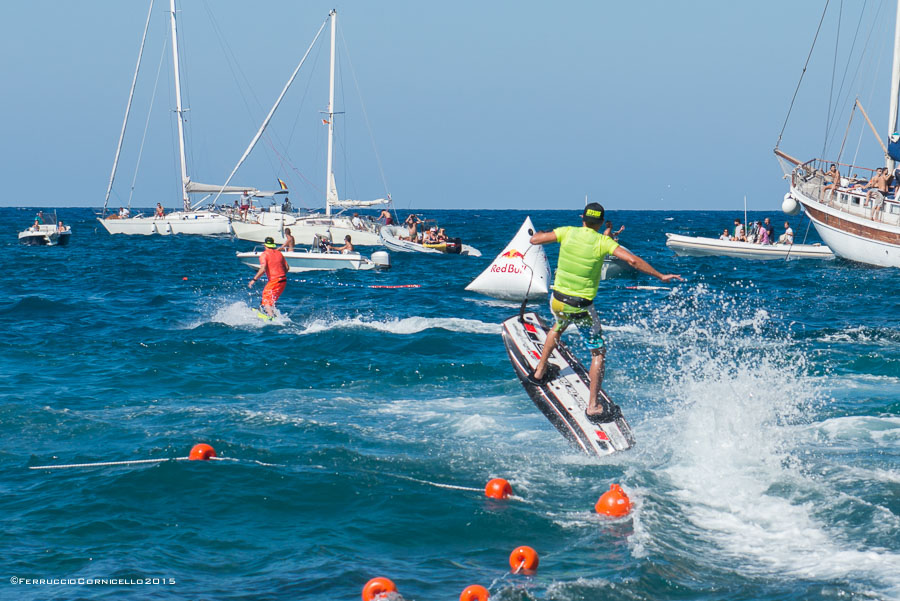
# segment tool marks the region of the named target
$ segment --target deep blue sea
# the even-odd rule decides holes
[[[664,246],[664,232],[715,235],[742,213],[610,211],[625,245],[664,272],[681,273],[687,281],[658,291],[628,288],[661,283],[644,275],[602,282],[598,301],[609,350],[604,387],[633,424],[636,448],[604,459],[588,458],[571,447],[534,406],[513,373],[498,328],[518,307],[463,291],[530,216],[539,230],[579,223],[578,211],[423,211],[485,254],[480,257],[393,254],[391,271],[291,274],[276,323],[263,323],[253,312],[263,286],[247,291],[251,270],[238,264],[234,253],[254,245],[230,238],[109,236],[87,208],[57,210],[74,231],[70,247],[36,248],[18,245],[15,233],[31,224],[35,209],[0,209],[0,474],[0,599],[261,599],[356,600],[371,577],[390,577],[406,601],[455,600],[470,583],[488,587],[495,601],[900,599],[900,272],[835,261],[757,262],[725,258],[678,258]],[[107,467],[30,471],[29,466],[186,457],[196,443],[209,443],[225,461],[179,461]],[[613,521],[593,514],[593,505],[611,483],[620,483],[636,506],[630,517]],[[536,548],[541,564],[534,577],[509,574],[508,556],[520,544]],[[504,502],[486,499],[483,486],[494,476],[510,480],[516,496]],[[11,584],[12,579],[68,579],[74,584]],[[575,330],[565,336],[582,359],[589,355]],[[371,284],[422,284],[418,289],[372,289]],[[784,222],[782,214],[753,212],[749,218]],[[807,231],[806,220],[790,217],[799,240]],[[122,580],[117,584],[86,584],[95,579]],[[533,306],[549,318],[546,302]]]

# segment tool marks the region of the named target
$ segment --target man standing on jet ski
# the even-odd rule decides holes
[[[551,364],[548,370],[548,358],[557,345],[560,335],[572,322],[579,328],[592,355],[590,370],[590,399],[585,413],[592,422],[611,421],[616,416],[604,414],[604,407],[598,403],[598,395],[604,375],[606,349],[600,322],[593,302],[598,290],[604,257],[612,255],[627,263],[633,268],[667,282],[674,280],[684,281],[680,275],[660,273],[645,261],[619,245],[614,239],[599,232],[604,223],[604,208],[598,203],[588,203],[583,212],[582,227],[564,226],[549,232],[539,232],[530,237],[531,244],[561,243],[550,308],[557,320],[548,334],[540,360],[533,373],[528,375],[528,380],[535,385],[544,385],[556,377],[558,369]]]

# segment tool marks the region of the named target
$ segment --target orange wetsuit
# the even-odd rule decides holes
[[[265,268],[268,281],[263,291],[261,304],[264,306],[273,306],[284,290],[286,286],[286,275],[288,267],[283,255],[277,250],[267,248],[260,256],[260,265]]]

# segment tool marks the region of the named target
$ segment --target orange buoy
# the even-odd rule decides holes
[[[509,558],[509,563],[513,573],[519,573],[532,574],[536,572],[539,564],[539,558],[537,552],[532,548],[528,546],[519,546],[511,554]]]
[[[185,275],[183,278],[184,281],[187,281],[188,279],[187,275],[186,277]]]
[[[495,499],[506,499],[512,494],[512,490],[511,486],[507,480],[500,478],[494,478],[488,482],[485,488],[485,493],[487,497]]]
[[[382,577],[376,577],[367,582],[362,591],[362,597],[363,601],[372,601],[388,593],[395,592],[397,591],[395,584],[390,579]]]
[[[489,598],[489,593],[487,589],[480,585],[471,585],[464,589],[460,597],[460,601],[487,601]]]
[[[595,505],[595,510],[597,513],[613,517],[622,517],[628,515],[632,508],[632,504],[628,496],[624,491],[619,484],[610,484],[610,490],[606,492],[600,497]]]
[[[203,443],[194,446],[191,450],[189,456],[189,460],[208,460],[213,457],[216,457],[216,452],[210,445]]]

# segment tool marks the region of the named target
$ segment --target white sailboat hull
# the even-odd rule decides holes
[[[107,231],[111,234],[140,235],[150,235],[157,234],[164,235],[175,234],[198,235],[226,235],[231,233],[231,223],[227,216],[210,211],[199,211],[183,212],[179,211],[171,213],[162,218],[157,218],[140,216],[128,218],[114,218],[98,219]]]
[[[283,228],[288,227],[297,244],[308,245],[314,245],[314,238],[323,238],[342,243],[346,235],[350,235],[354,246],[380,246],[382,243],[376,228],[359,230],[353,228],[348,219],[344,218],[313,217],[307,218],[297,218],[286,216],[282,220],[266,223],[255,223],[239,221],[235,221],[231,224],[236,238],[261,243],[268,237],[272,237],[279,244],[284,242]]]
[[[895,203],[885,201],[883,209],[884,219],[887,223],[873,220],[864,215],[868,210],[864,207],[854,208],[852,195],[843,195],[848,197],[848,202],[842,203],[840,194],[837,203],[823,203],[812,198],[797,187],[791,186],[791,195],[803,206],[819,235],[837,256],[854,261],[883,267],[900,267],[900,211]]]

